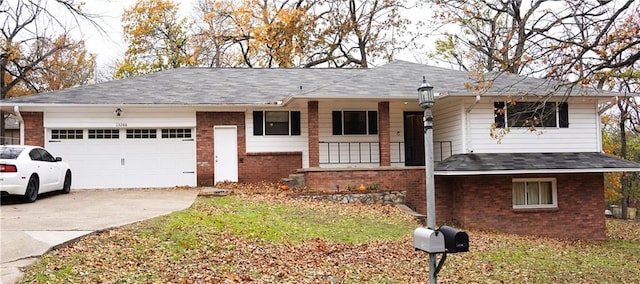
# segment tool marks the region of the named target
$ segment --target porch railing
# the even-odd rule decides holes
[[[320,141],[320,164],[380,164],[380,146],[379,142],[332,142]],[[452,141],[434,141],[434,161],[441,161],[452,155]],[[391,158],[390,156],[391,163],[405,163],[405,151],[404,142],[391,142],[390,145]]]

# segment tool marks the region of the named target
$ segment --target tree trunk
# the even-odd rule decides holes
[[[5,116],[4,112],[0,110],[0,145],[5,145]]]
[[[621,111],[619,127],[620,131],[621,150],[620,154],[623,159],[627,159],[627,143],[625,123],[628,116],[628,112],[626,108],[620,108]],[[627,217],[627,211],[629,194],[628,193],[629,184],[630,184],[628,175],[625,173],[623,173],[621,179],[622,200],[621,201],[621,218],[626,221]]]

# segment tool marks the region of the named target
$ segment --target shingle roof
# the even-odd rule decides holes
[[[191,105],[246,105],[267,104],[290,98],[396,98],[410,99],[416,97],[416,91],[424,76],[434,87],[434,91],[442,94],[475,95],[475,91],[465,88],[465,81],[473,85],[477,81],[467,72],[402,61],[395,61],[379,67],[368,69],[350,69],[328,68],[321,69],[283,68],[274,69],[254,68],[180,68],[129,78],[90,85],[79,86],[63,90],[4,100],[5,104],[148,104]],[[553,90],[551,82],[545,80],[503,74],[495,80],[492,92],[513,94],[526,93],[545,94]]]
[[[382,95],[392,97],[416,97],[417,89],[420,85],[423,77],[434,86],[434,92],[443,94],[464,95],[476,95],[476,91],[466,88],[465,84],[476,85],[479,79],[468,72],[402,61],[394,61],[362,74],[336,83],[324,86],[310,92],[309,95],[332,97],[338,94],[348,95],[352,97],[369,97]],[[556,91],[552,81],[516,75],[501,74],[493,82],[493,88],[487,93],[500,94],[518,94],[525,93],[543,95]],[[565,95],[566,89],[562,89],[560,95]],[[487,79],[492,75],[487,74]],[[591,95],[597,95],[593,91]]]
[[[460,154],[454,155],[440,162],[436,163],[435,168],[436,175],[492,174],[501,173],[564,173],[587,172],[608,172],[631,171],[640,171],[640,163],[624,160],[607,154],[591,152],[570,153],[482,153]]]
[[[6,103],[69,104],[163,104],[186,105],[216,104],[223,105],[246,104],[262,104],[273,103],[287,97],[350,77],[367,69],[283,69],[237,68],[179,68],[140,76],[90,85],[85,85],[57,91],[9,99]]]

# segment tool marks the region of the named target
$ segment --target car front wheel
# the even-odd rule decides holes
[[[37,176],[36,175],[32,175],[29,180],[25,193],[22,199],[23,199],[24,202],[31,203],[35,202],[38,196],[39,186],[39,180]]]
[[[71,171],[67,170],[67,172],[66,172],[63,186],[62,191],[63,194],[67,194],[69,193],[71,188],[71,184],[72,178]]]

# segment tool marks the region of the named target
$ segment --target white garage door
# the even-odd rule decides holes
[[[72,188],[130,188],[153,187],[196,186],[195,166],[196,152],[195,141],[192,128],[140,128],[138,129],[47,129],[46,146],[53,155],[62,157],[64,161],[70,164],[73,174]]]

